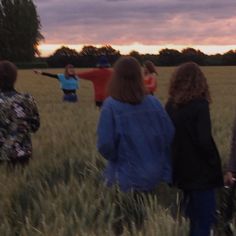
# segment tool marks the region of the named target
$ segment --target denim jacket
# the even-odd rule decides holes
[[[104,175],[108,185],[118,184],[123,192],[132,190],[143,191],[151,191],[162,181],[170,183],[172,178],[171,175],[170,148],[174,133],[174,129],[171,120],[158,100],[153,96],[146,96],[140,105],[132,105],[127,103],[123,103],[110,97],[106,100],[102,109],[97,133],[98,137],[97,146],[100,153],[108,162]]]

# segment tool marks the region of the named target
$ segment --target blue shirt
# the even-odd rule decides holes
[[[110,97],[105,102],[102,109],[97,132],[98,136],[97,147],[102,156],[108,160],[108,163],[104,173],[106,181],[109,185],[118,184],[122,191],[136,190],[139,191],[151,191],[162,181],[170,183],[172,181],[170,157],[170,148],[174,133],[174,129],[171,121],[169,117],[159,101],[153,96],[146,96],[141,104],[135,105],[120,102]]]
[[[58,78],[60,82],[61,89],[70,90],[77,90],[79,87],[78,78],[76,77],[77,78],[73,77],[71,77],[65,78],[67,77],[63,74],[58,74]]]

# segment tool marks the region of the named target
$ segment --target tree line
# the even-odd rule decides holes
[[[52,67],[63,67],[67,64],[70,63],[78,67],[95,67],[98,59],[101,55],[107,55],[109,61],[112,65],[121,55],[121,53],[108,45],[103,46],[98,48],[91,45],[82,47],[84,48],[79,52],[73,49],[67,47],[63,47],[55,51],[52,55],[47,58],[39,58],[40,54],[38,50],[38,46],[43,37],[40,31],[41,27],[40,19],[38,15],[36,7],[33,0],[0,0],[0,60],[6,59],[15,62],[17,62],[20,67],[43,67],[47,66]],[[181,51],[166,48],[155,54],[141,54],[137,51],[133,51],[129,54],[137,59],[142,63],[147,60],[150,60],[158,66],[176,66],[187,61],[193,61],[201,65],[220,66],[236,65],[236,50],[229,51],[223,54],[207,55],[200,51],[192,48],[186,48]]]
[[[187,48],[180,51],[173,49],[162,49],[159,53],[155,54],[141,54],[136,51],[132,51],[129,55],[134,57],[141,63],[147,60],[151,60],[155,65],[160,66],[176,66],[182,63],[190,61],[196,62],[200,65],[205,66],[225,66],[236,65],[236,50],[229,51],[224,54],[207,55],[200,51],[193,48]],[[77,67],[92,67],[96,66],[98,59],[101,55],[106,55],[111,64],[115,63],[116,60],[121,56],[122,56],[120,52],[116,50],[109,45],[98,48],[93,46],[84,46],[80,52],[77,51],[64,46],[57,50],[50,56],[44,60],[48,63],[49,67],[64,67],[67,63],[71,63]]]

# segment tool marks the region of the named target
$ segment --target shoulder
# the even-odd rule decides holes
[[[147,95],[145,98],[146,101],[150,102],[156,106],[160,108],[163,108],[163,106],[159,99],[154,96],[150,95]]]
[[[57,74],[58,78],[61,79],[65,79],[65,75],[63,74]]]
[[[98,68],[100,69],[96,69],[102,74],[111,75],[113,72],[114,71],[110,68]]]
[[[109,96],[104,102],[103,107],[105,109],[106,109],[116,106],[120,103],[119,101]]]
[[[18,95],[17,96],[21,98],[24,104],[33,105],[37,104],[36,103],[34,98],[31,94],[27,93],[18,93]]]

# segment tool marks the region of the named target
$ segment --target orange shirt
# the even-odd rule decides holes
[[[105,100],[107,96],[107,87],[111,79],[112,75],[112,70],[107,68],[98,68],[100,69],[95,69],[88,71],[82,72],[77,74],[81,79],[85,79],[90,81],[93,83],[95,96],[95,101],[101,101],[101,102]]]
[[[153,93],[156,91],[157,87],[157,75],[153,73],[154,74],[150,74],[145,77],[144,80],[145,85],[148,91],[148,92]]]

